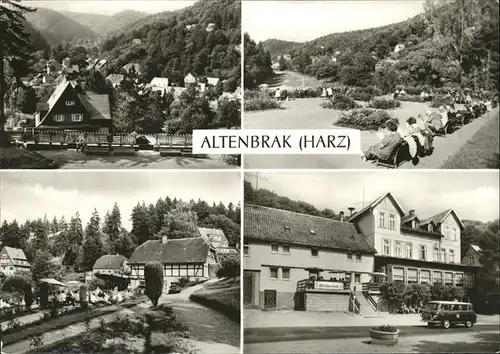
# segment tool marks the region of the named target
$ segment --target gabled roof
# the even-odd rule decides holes
[[[473,250],[479,254],[481,254],[482,251],[480,247],[476,245],[471,244],[470,246]]]
[[[74,89],[71,83],[64,78],[56,87],[54,91],[47,101],[48,107],[47,113],[46,116],[50,113],[53,108],[62,95],[68,88],[73,90]]]
[[[122,265],[123,265],[124,261],[127,261],[127,258],[122,255],[105,255],[96,260],[94,264],[93,269],[121,269]]]
[[[371,247],[363,234],[359,233],[355,225],[348,222],[343,222],[331,219],[260,206],[245,204],[244,215],[244,230],[245,238],[261,241],[283,243],[322,248],[333,249],[338,249],[348,251],[355,251],[372,254],[377,252]]]
[[[169,83],[169,79],[164,77],[154,77],[150,83],[151,86],[162,87],[168,87]]]
[[[410,221],[415,220],[418,222],[420,222],[420,220],[416,214],[412,215],[408,214],[403,217],[402,216],[401,223],[406,223]]]
[[[207,84],[212,86],[216,86],[220,81],[220,78],[214,77],[207,77]]]
[[[401,216],[405,215],[405,211],[399,203],[390,192],[387,192],[376,199],[361,210],[353,215],[347,221],[351,222],[355,220],[369,210],[370,210],[378,205],[382,200],[386,198],[386,197],[391,199],[391,200],[398,210]]]
[[[166,243],[162,243],[162,240],[149,240],[137,247],[130,258],[129,263],[139,263],[141,264],[153,261],[157,261],[161,263],[205,263],[207,259],[211,247],[207,241],[199,236],[194,238],[174,239],[167,240]]]
[[[198,227],[198,230],[201,236],[207,238],[205,239],[211,240],[211,236],[215,236],[214,235],[223,237],[223,240],[227,241],[227,239],[223,231],[219,229],[207,228],[202,227]]]
[[[78,96],[82,102],[84,106],[90,115],[90,119],[102,119],[111,120],[111,112],[109,100],[109,96],[106,94],[99,95],[97,94],[88,94],[84,95],[80,93]]]
[[[429,220],[433,220],[438,226],[451,214],[455,217],[458,222],[459,225],[462,230],[466,227],[465,226],[456,212],[452,209],[448,209],[433,216],[432,216],[424,221],[428,223]]]
[[[5,248],[3,248],[12,260],[23,260],[27,261],[27,259],[22,249],[15,248],[6,246],[3,247]]]
[[[184,77],[185,81],[187,78],[191,78],[191,77],[195,79],[197,78],[193,75],[194,74],[189,73]]]

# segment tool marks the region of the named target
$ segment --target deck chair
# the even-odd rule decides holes
[[[409,157],[409,150],[408,143],[403,139],[401,139],[398,144],[394,149],[388,159],[384,160],[375,160],[376,165],[388,168],[398,168],[405,160],[405,156]]]

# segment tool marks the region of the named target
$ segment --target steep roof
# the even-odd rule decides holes
[[[473,250],[479,254],[480,254],[482,250],[481,249],[479,246],[471,244],[470,246]]]
[[[227,242],[227,239],[223,231],[219,229],[208,228],[198,227],[198,229],[202,237],[204,237],[210,240],[210,236],[216,235],[218,236],[222,236],[224,241],[225,239]]]
[[[105,255],[96,260],[94,264],[93,269],[120,269],[122,266],[124,261],[127,261],[127,258],[122,255]]]
[[[363,234],[359,233],[355,225],[351,223],[338,221],[331,219],[254,205],[246,204],[244,211],[244,230],[245,238],[250,239],[271,242],[276,242],[333,249],[337,249],[362,252],[374,254],[376,252],[368,243]]]
[[[162,243],[162,240],[149,240],[137,247],[130,258],[129,263],[145,263],[153,261],[157,261],[163,263],[205,263],[211,246],[202,237],[194,237],[196,238],[172,239],[167,240],[166,243]]]
[[[216,77],[207,77],[207,84],[212,86],[216,86],[220,81],[220,79]]]
[[[453,215],[456,219],[457,220],[459,225],[462,230],[466,227],[465,226],[456,212],[452,209],[448,209],[435,215],[430,217],[422,222],[424,224],[430,222],[430,220],[435,221],[436,225],[440,225],[449,215],[449,214],[453,214]]]
[[[111,120],[111,112],[109,98],[108,94],[97,95],[99,94],[85,94],[87,95],[78,94],[79,97],[87,111],[89,112],[91,119],[102,119]]]
[[[388,192],[380,196],[365,207],[361,210],[353,215],[347,221],[351,222],[358,218],[358,217],[362,215],[369,210],[370,210],[375,207],[383,200],[387,197],[390,198],[398,210],[401,216],[405,215],[405,211],[399,203],[395,198],[390,192]]]
[[[22,249],[15,248],[6,246],[3,247],[5,248],[3,248],[12,260],[16,259],[17,260],[23,260],[27,261],[27,259]]]

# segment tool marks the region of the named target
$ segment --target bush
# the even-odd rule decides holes
[[[374,330],[383,332],[394,333],[398,331],[397,328],[394,327],[389,325],[382,325],[377,327],[371,328]]]
[[[107,290],[111,289],[110,284],[104,280],[99,278],[93,278],[89,281],[88,285],[88,289],[91,291],[95,290],[95,289],[99,288],[102,290]]]
[[[239,275],[240,275],[240,262],[239,258],[224,258],[222,261],[221,266],[217,271],[217,276],[220,277],[230,277],[234,278]]]
[[[382,95],[382,91],[377,88],[373,86],[370,86],[366,87],[357,87],[351,90],[348,94],[351,97],[355,100],[362,101],[369,101],[375,97],[378,96]]]
[[[337,94],[331,99],[325,102],[321,102],[321,107],[328,109],[343,110],[348,110],[361,107],[352,99],[352,98],[342,94]]]
[[[383,284],[380,289],[383,297],[387,302],[389,306],[389,311],[392,312],[397,309],[401,308],[401,306],[405,303],[406,293],[406,287],[403,283],[397,282],[391,283]]]
[[[452,97],[447,97],[440,95],[438,95],[434,97],[430,104],[430,107],[437,108],[441,106],[452,105],[454,104],[454,101]]]
[[[247,99],[245,97],[244,106],[244,111],[259,111],[273,109],[281,109],[283,108],[280,103],[280,102],[276,100],[269,97],[265,98],[261,98]]]
[[[319,90],[311,88],[303,88],[305,89],[287,90],[287,97],[294,98],[315,98],[320,96],[321,92]]]
[[[341,117],[333,124],[337,126],[345,127],[367,131],[372,130],[377,130],[384,126],[385,122],[392,118],[386,111],[380,110],[368,109],[364,108],[366,109],[353,110],[349,112],[342,113]]]
[[[414,102],[416,102],[423,103],[427,101],[419,95],[402,95],[404,96],[399,96],[397,97],[399,101]]]
[[[385,99],[379,98],[371,101],[369,105],[370,108],[381,109],[391,109],[396,108],[401,106],[401,102],[397,100],[389,99]]]
[[[13,276],[6,278],[2,285],[2,292],[9,292],[17,294],[23,297],[26,305],[26,309],[28,309],[28,311],[33,303],[32,283],[31,279],[23,275],[13,275]]]
[[[241,166],[241,155],[223,155],[222,158],[223,162],[231,166]]]
[[[164,282],[163,275],[163,269],[162,265],[158,262],[150,262],[145,265],[144,271],[145,285],[146,294],[151,301],[154,307],[157,307],[158,301],[162,293],[163,289]]]

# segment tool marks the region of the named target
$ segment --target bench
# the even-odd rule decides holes
[[[110,153],[111,155],[120,154],[135,154],[136,150],[135,137],[128,135],[117,134],[112,136]]]
[[[185,136],[174,136],[163,134],[159,134],[156,138],[155,150],[160,152],[160,155],[165,156],[194,156],[192,152],[192,137],[187,135]]]
[[[92,153],[104,153],[102,152],[109,153],[111,150],[111,145],[108,140],[108,134],[88,134],[85,140],[83,152],[87,154]]]

